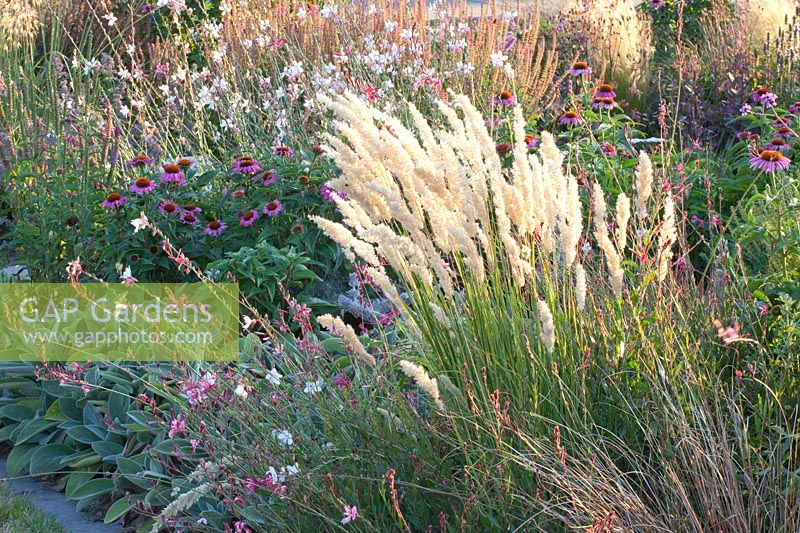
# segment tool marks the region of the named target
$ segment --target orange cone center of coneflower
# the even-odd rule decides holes
[[[786,126],[782,126],[776,130],[777,132],[778,133],[783,134],[787,134],[791,132],[790,128]]]
[[[184,216],[184,220],[188,222],[194,222],[196,219],[192,214],[188,213]]]
[[[777,146],[783,146],[787,143],[782,139],[778,138],[774,138],[771,142],[772,145]]]
[[[598,90],[604,92],[609,92],[613,90],[613,87],[609,84],[602,84],[598,86]]]
[[[107,194],[106,200],[110,202],[112,202],[117,201],[121,199],[121,194],[114,192]]]
[[[506,143],[500,143],[496,145],[496,150],[499,152],[503,152],[508,150],[510,146]]]
[[[267,209],[269,210],[273,210],[277,208],[277,204],[275,201],[271,201],[267,203]]]
[[[614,99],[609,97],[605,97],[601,98],[594,98],[594,101],[599,103],[610,104],[614,104]]]
[[[534,139],[534,135],[532,134],[526,134],[524,139],[526,143],[530,142]]]
[[[577,70],[587,69],[588,67],[589,66],[587,62],[580,61],[573,63],[573,68]]]
[[[252,211],[248,211],[243,214],[241,218],[245,220],[249,220],[253,218],[254,214]]]
[[[777,162],[781,160],[782,156],[779,151],[769,150],[763,150],[760,154],[760,158],[765,161],[770,162]]]
[[[307,184],[309,181],[309,177],[304,175],[302,175],[298,177],[298,181],[302,184]]]
[[[171,164],[166,164],[162,166],[164,167],[163,168],[166,173],[175,174],[180,172],[180,168],[179,165]]]
[[[574,111],[567,111],[564,116],[570,119],[573,119],[578,117],[578,114]]]
[[[145,188],[151,185],[151,180],[145,177],[136,180],[136,185],[141,188]]]
[[[764,95],[771,91],[767,88],[763,87],[759,87],[756,91],[756,94],[760,95]]]
[[[135,161],[146,161],[148,158],[148,156],[143,154],[138,154],[132,159]]]
[[[197,206],[193,204],[189,204],[185,205],[184,209],[188,211],[193,211],[195,210]]]
[[[287,151],[289,150],[288,146],[282,145],[280,146],[278,146],[277,149],[279,151]]]
[[[253,159],[249,157],[242,157],[241,159],[240,157],[239,163],[245,165],[249,165],[253,163]]]
[[[169,213],[171,213],[175,211],[176,210],[176,206],[175,205],[171,203],[168,203],[163,205],[163,210]]]
[[[507,100],[513,98],[513,94],[509,91],[501,91],[499,95],[500,99],[505,100]]]
[[[219,229],[221,225],[222,224],[218,221],[214,220],[215,221],[210,222],[208,226],[213,230]]]
[[[192,165],[192,161],[184,158],[185,159],[179,159],[177,163],[179,167],[189,167]]]

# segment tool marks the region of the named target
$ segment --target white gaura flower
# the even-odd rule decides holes
[[[282,374],[273,368],[266,374],[265,379],[275,386],[279,386],[281,382]]]
[[[149,227],[150,223],[146,215],[142,212],[139,217],[134,219],[130,222],[134,229],[134,233],[138,233],[139,230],[145,229]]]
[[[304,392],[308,394],[315,394],[322,391],[322,387],[324,383],[321,379],[311,382],[305,382]]]
[[[114,27],[118,19],[117,18],[113,13],[106,13],[108,14],[102,16],[103,19],[107,20],[107,23],[109,27]]]
[[[287,446],[292,446],[294,441],[292,435],[287,428],[279,431],[274,428],[271,433],[274,438],[282,445]]]
[[[248,397],[248,393],[244,385],[245,384],[239,383],[234,391],[235,395],[243,399],[243,400],[247,398]]]

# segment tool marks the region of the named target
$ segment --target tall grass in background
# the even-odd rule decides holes
[[[428,395],[432,410],[454,422],[452,435],[474,477],[493,478],[493,497],[480,501],[487,512],[517,526],[535,525],[549,531],[566,523],[651,530],[735,531],[798,527],[795,471],[798,465],[796,404],[783,406],[778,395],[761,382],[753,399],[740,390],[742,354],[761,349],[737,329],[713,326],[712,318],[728,323],[733,311],[725,286],[700,286],[683,266],[686,258],[672,194],[658,191],[651,161],[643,152],[629,189],[617,197],[612,214],[598,182],[582,187],[563,168],[564,157],[548,134],[544,134],[539,156],[527,154],[521,110],[515,112],[513,155],[500,157],[479,113],[465,97],[455,97],[456,109],[440,106],[444,122],[433,124],[411,108],[414,130],[351,96],[326,102],[336,115],[339,137],[328,137],[328,149],[343,172],[331,185],[348,196],[337,200],[343,223],[316,218],[321,228],[350,254],[368,263],[372,278],[400,308],[412,347],[404,370]],[[397,290],[389,281],[388,274],[400,277]],[[592,206],[588,220],[582,216],[586,205]]]

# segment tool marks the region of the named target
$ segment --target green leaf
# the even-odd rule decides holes
[[[83,422],[83,411],[77,404],[76,398],[68,397],[63,397],[58,399],[58,403],[61,411],[68,418],[77,422]]]
[[[61,461],[66,457],[74,453],[75,450],[63,444],[51,444],[38,448],[35,453],[31,456],[30,465],[30,475],[40,475],[51,474],[62,471]]]
[[[23,424],[20,427],[19,431],[16,436],[16,445],[24,443],[30,440],[51,428],[57,426],[59,422],[54,422],[48,421],[42,418],[39,418]]]
[[[68,418],[61,412],[60,406],[58,402],[53,402],[48,409],[44,417],[46,420],[53,421],[63,422]]]
[[[104,461],[108,461],[115,462],[116,456],[123,452],[123,446],[117,443],[108,441],[99,441],[91,444],[93,450],[102,457]]]
[[[138,474],[144,470],[144,456],[139,456],[140,461],[130,458],[117,456],[116,459],[118,470],[121,474]]]
[[[84,424],[89,425],[101,426],[103,422],[100,415],[91,404],[86,404],[83,409],[83,420]]]
[[[20,423],[14,423],[3,427],[0,431],[0,442],[2,442],[10,439],[12,434],[15,432],[20,425]]]
[[[95,442],[104,440],[107,436],[107,431],[105,432],[105,436],[100,436],[95,429],[100,427],[98,426],[93,427],[89,426],[76,426],[66,430],[67,434],[72,438],[81,443],[87,444],[91,444]]]
[[[130,406],[130,398],[116,391],[112,391],[109,396],[108,401],[108,412],[109,418],[113,421],[118,420],[120,424],[127,422],[127,411]]]
[[[138,494],[127,497],[124,497],[114,502],[109,508],[104,519],[104,523],[111,523],[121,518],[140,501],[144,498],[144,495]]]
[[[65,495],[67,499],[71,499],[74,491],[89,481],[95,476],[95,472],[73,472],[68,475],[65,490]]]
[[[68,499],[73,500],[81,500],[89,498],[93,498],[111,493],[114,489],[114,481],[109,478],[100,478],[96,479],[93,479],[81,485],[74,490],[72,492]]]
[[[30,462],[30,458],[39,447],[35,444],[23,444],[14,446],[7,458],[6,466],[8,475],[10,477],[15,477],[28,470]]]
[[[0,407],[0,417],[7,418],[19,422],[31,420],[36,417],[36,413],[34,409],[18,403],[7,405]]]

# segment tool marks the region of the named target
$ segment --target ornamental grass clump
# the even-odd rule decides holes
[[[403,325],[418,342],[426,366],[451,378],[458,388],[469,382],[486,382],[475,394],[483,394],[484,406],[492,405],[488,394],[496,388],[508,394],[512,407],[528,409],[532,401],[557,420],[579,416],[570,403],[549,400],[562,394],[588,395],[577,374],[592,343],[611,332],[592,331],[619,309],[628,284],[645,280],[650,272],[658,272],[662,281],[670,275],[676,241],[671,203],[652,193],[653,167],[644,151],[635,177],[636,229],[631,227],[631,201],[626,193],[618,195],[612,223],[607,216],[606,196],[599,182],[584,192],[573,174],[565,170],[564,156],[551,134],[544,132],[538,154],[534,155],[525,143],[525,123],[520,106],[513,109],[513,140],[506,155],[499,155],[482,116],[465,96],[453,96],[454,107],[440,102],[441,125],[432,124],[412,104],[407,111],[414,128],[349,94],[335,99],[321,98],[322,103],[333,111],[338,136],[328,135],[326,149],[343,173],[327,185],[342,193],[334,199],[342,218],[341,222],[311,217],[328,236],[341,245],[351,260],[366,261],[368,271],[393,293],[387,278],[395,275],[411,298],[406,303],[390,293],[389,299],[403,312]],[[636,249],[639,267],[625,267],[626,258],[632,258]],[[658,301],[660,294],[653,286],[640,288]],[[594,209],[587,222],[589,198]],[[661,235],[657,244],[650,243],[655,235]]]

